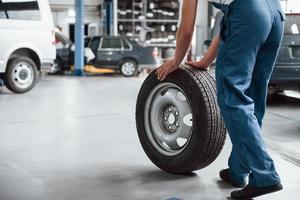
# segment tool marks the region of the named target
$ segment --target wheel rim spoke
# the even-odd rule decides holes
[[[174,150],[179,149],[181,148],[177,142],[176,138],[167,138],[164,142],[163,140],[163,144],[166,145],[168,146],[166,147],[170,147],[169,148]]]

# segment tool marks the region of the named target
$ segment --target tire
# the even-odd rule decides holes
[[[166,172],[176,174],[187,173],[204,168],[211,164],[217,157],[223,148],[226,136],[226,130],[217,104],[215,80],[208,72],[197,70],[186,65],[182,65],[180,69],[170,74],[164,82],[157,81],[156,70],[149,75],[143,84],[138,97],[136,108],[136,126],[140,142],[146,154],[155,165]],[[179,144],[179,136],[187,138],[185,144]],[[192,124],[188,124],[188,121],[190,114],[192,115]],[[175,143],[171,138],[177,138]],[[174,119],[175,114],[179,115]],[[187,114],[190,110],[191,113]]]
[[[29,91],[35,86],[38,81],[38,70],[36,65],[34,61],[31,59],[27,57],[18,56],[14,56],[9,60],[6,72],[4,78],[4,82],[7,88],[13,92],[18,93],[24,93]]]
[[[122,75],[126,77],[132,77],[136,75],[138,71],[138,67],[136,62],[135,61],[130,59],[125,59],[127,60],[124,60],[120,66],[120,70]]]
[[[54,70],[51,74],[60,75],[64,73],[62,61],[59,59],[55,59],[54,62],[54,67],[55,65]]]

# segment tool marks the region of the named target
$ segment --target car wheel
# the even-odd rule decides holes
[[[226,136],[226,130],[217,103],[215,84],[215,80],[208,72],[197,70],[185,65],[168,76],[165,81],[161,82],[157,79],[156,70],[149,75],[143,84],[138,97],[136,109],[136,124],[139,138],[142,146],[146,154],[154,164],[163,170],[170,173],[186,173],[203,168],[211,164],[217,158],[223,147]]]
[[[30,91],[36,84],[38,80],[38,72],[36,64],[29,58],[25,57],[18,56],[14,57],[9,60],[7,68],[4,79],[5,84],[8,89],[16,93],[24,93]]]
[[[136,62],[133,60],[124,60],[121,65],[120,70],[123,76],[128,77],[132,77],[136,75],[138,70],[138,68]]]

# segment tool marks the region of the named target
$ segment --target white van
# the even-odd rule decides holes
[[[53,62],[56,57],[55,38],[53,20],[49,4],[47,0],[0,0],[0,79],[2,79],[7,88],[16,93],[23,93],[32,89],[39,80],[39,75],[41,71],[50,71],[53,66]]]

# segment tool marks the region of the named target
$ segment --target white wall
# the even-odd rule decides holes
[[[284,10],[288,13],[300,13],[300,1],[298,0],[282,0],[282,5]]]
[[[50,5],[51,7],[54,20],[54,25],[56,26],[60,26],[64,35],[69,36],[69,25],[75,23],[75,17],[74,4],[75,0],[49,0]],[[90,25],[90,33],[91,29],[95,30],[95,34],[97,35],[101,35],[102,33],[103,27],[103,23],[99,16],[99,13],[97,7],[98,5],[103,3],[103,0],[85,0],[85,16],[84,23]]]
[[[66,11],[56,11],[52,12],[54,20],[54,25],[56,26],[60,26],[64,35],[69,36],[69,25],[75,23],[75,17],[69,15],[69,10],[64,10]],[[95,35],[99,35],[102,34],[101,29],[102,31],[103,24],[97,13],[85,13],[85,17],[84,22],[85,24],[89,24],[90,28],[91,31],[92,27],[96,27],[96,30]]]
[[[64,1],[60,0],[48,0],[50,4],[55,5],[73,5],[74,7],[74,4],[75,0],[62,0]],[[83,0],[85,1],[85,5],[98,5],[104,1],[102,0]]]
[[[202,56],[204,52],[204,41],[207,40],[208,32],[208,1],[206,0],[198,0],[198,5],[197,14],[196,25],[194,31],[194,36],[192,42],[192,54],[196,59],[200,59]]]

